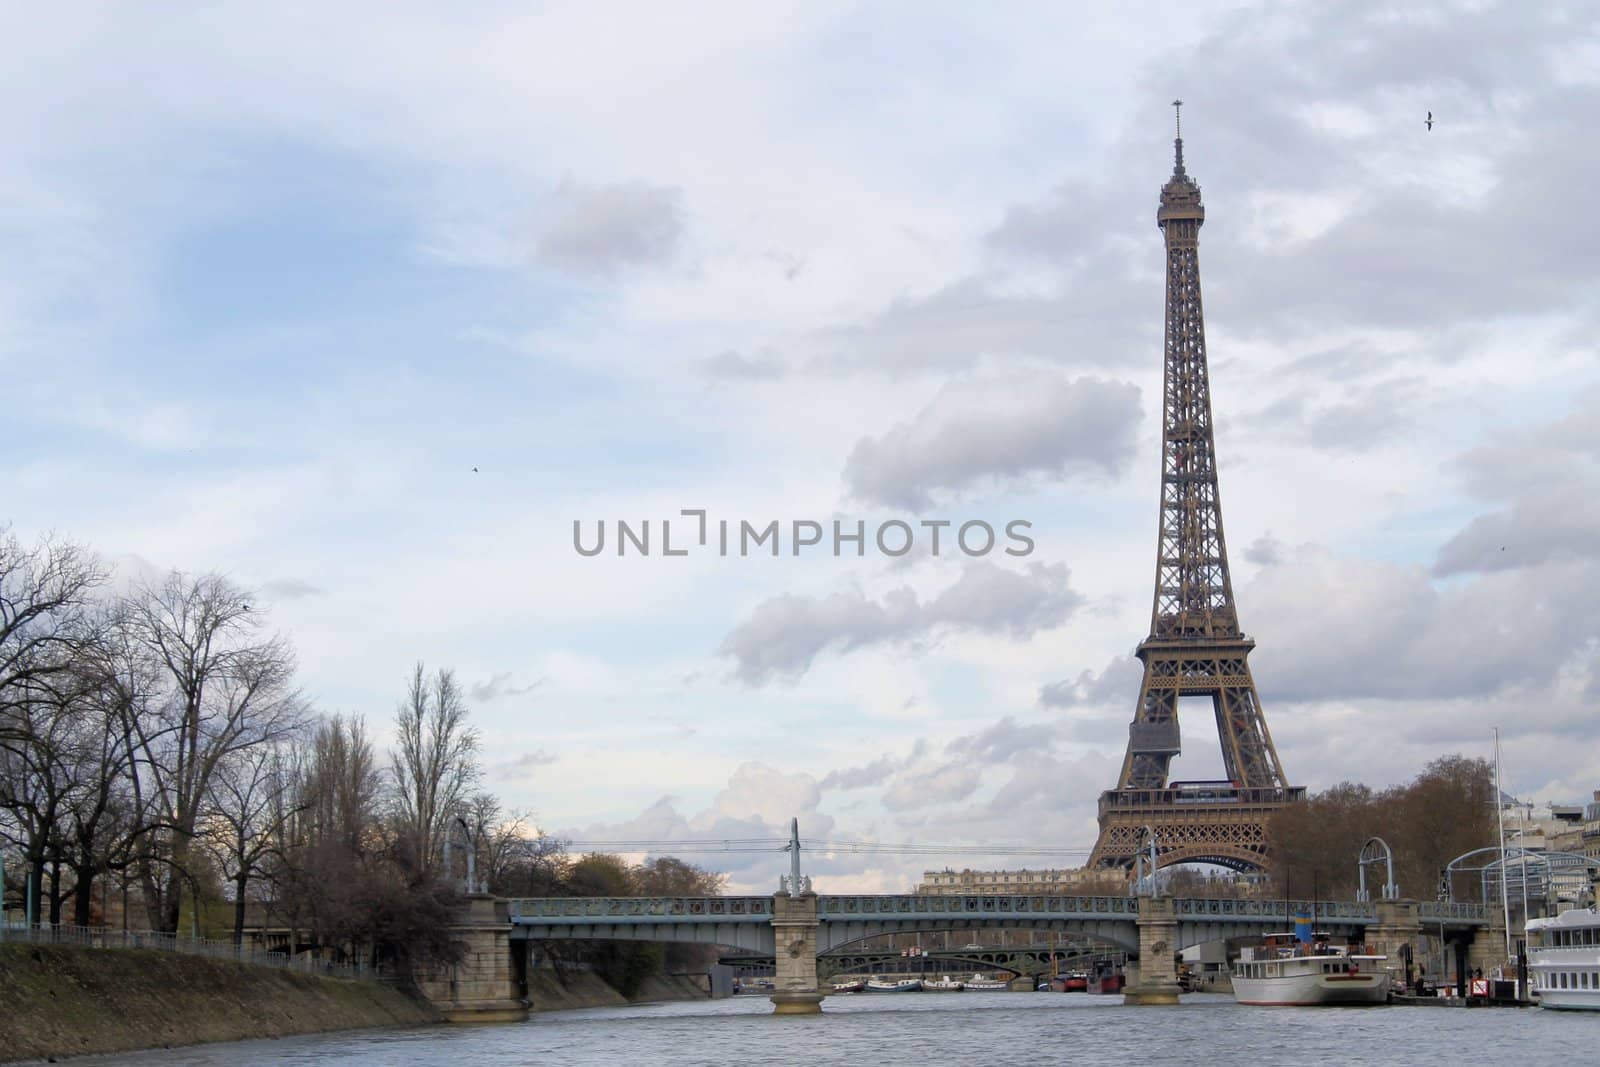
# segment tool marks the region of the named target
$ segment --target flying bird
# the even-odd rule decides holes
[[[479,471],[479,467],[478,469],[475,465],[472,469],[473,474],[474,473],[478,473]]]
[[[1431,131],[1433,124],[1433,117],[1430,109],[1427,113],[1427,116],[1425,120],[1425,125],[1427,129]]]

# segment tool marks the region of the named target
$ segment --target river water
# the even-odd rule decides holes
[[[1020,1064],[1161,1064],[1298,1065],[1484,1064],[1511,1067],[1600,1064],[1600,1014],[1557,1013],[1538,1009],[1358,1008],[1246,1008],[1220,995],[1188,995],[1178,1007],[1124,1008],[1120,999],[1049,993],[956,993],[829,997],[822,1016],[773,1016],[765,997],[541,1013],[522,1024],[350,1032],[73,1060],[80,1064],[127,1064],[139,1067],[246,1067],[330,1063],[403,1067],[545,1065],[845,1064],[854,1067]]]

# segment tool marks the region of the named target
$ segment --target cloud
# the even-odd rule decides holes
[[[1103,705],[1120,701],[1130,703],[1136,698],[1143,676],[1143,664],[1131,656],[1118,656],[1100,672],[1083,671],[1073,680],[1064,680],[1045,684],[1039,691],[1039,701],[1043,706],[1065,708]]]
[[[676,189],[634,184],[587,186],[565,183],[556,191],[555,213],[537,240],[536,259],[546,265],[583,274],[608,275],[623,267],[661,265],[673,258],[682,235],[682,193]]]
[[[887,754],[863,766],[830,771],[821,781],[820,786],[822,790],[836,789],[845,790],[859,789],[880,785],[890,777],[899,765],[899,761]]]
[[[783,377],[786,370],[783,363],[768,353],[747,356],[733,350],[726,350],[704,361],[705,372],[712,378],[731,381],[756,382],[771,381]]]
[[[1600,557],[1600,486],[1590,486],[1586,490],[1521,496],[1505,510],[1475,517],[1440,548],[1432,571],[1439,576],[1502,571],[1555,561]]]
[[[549,765],[558,761],[561,757],[541,750],[536,750],[511,759],[499,762],[493,766],[499,775],[508,776],[530,772],[541,766]]]
[[[881,436],[858,440],[847,461],[844,477],[853,496],[864,502],[911,509],[927,508],[937,495],[1034,476],[1056,480],[1086,475],[1116,478],[1132,458],[1140,415],[1138,388],[1128,383],[1091,378],[1069,379],[1059,374],[1023,371],[997,379],[957,379],[947,383],[910,422],[898,424]]]
[[[883,806],[893,812],[965,801],[977,790],[983,779],[977,767],[951,760],[933,767],[903,773],[897,776],[881,798]]]
[[[942,374],[968,370],[984,362],[1006,363],[1028,358],[1071,367],[1126,367],[1159,348],[1159,323],[1149,315],[1149,281],[1137,278],[1134,258],[1120,251],[1115,266],[1108,263],[1075,266],[1058,287],[1046,292],[1017,292],[1007,287],[1004,272],[992,267],[950,282],[927,296],[898,299],[860,323],[819,331],[817,341],[831,354],[818,365],[849,372],[876,371],[896,376]]]
[[[723,640],[718,653],[735,660],[735,675],[747,684],[762,685],[776,676],[800,677],[823,650],[851,651],[881,644],[905,644],[947,632],[971,632],[1023,638],[1062,623],[1084,599],[1070,588],[1067,566],[1032,563],[1023,571],[1006,570],[984,560],[965,567],[957,581],[926,602],[905,585],[887,592],[882,599],[870,599],[859,590],[841,591],[822,597],[787,594],[765,600]]]
[[[294,600],[326,595],[325,589],[299,579],[291,578],[271,580],[261,586],[261,592],[271,598],[283,600]]]
[[[1434,700],[1485,696],[1550,684],[1566,663],[1583,652],[1595,634],[1592,605],[1600,594],[1600,561],[1570,561],[1482,575],[1462,583],[1434,586],[1425,567],[1342,557],[1316,546],[1303,546],[1281,565],[1265,569],[1238,594],[1242,612],[1263,634],[1251,664],[1264,701],[1354,700],[1376,698]]]
[[[1505,506],[1477,516],[1440,547],[1432,570],[1438,577],[1503,571],[1565,560],[1600,559],[1600,413],[1600,390],[1588,390],[1573,398],[1574,412],[1557,420],[1509,434],[1491,446],[1475,447],[1454,464],[1470,492]]]
[[[978,733],[954,739],[946,747],[946,752],[964,761],[988,764],[1005,762],[1019,754],[1047,749],[1053,741],[1056,728],[1043,724],[1021,725],[1011,716],[1005,716],[995,724]]]
[[[1249,562],[1264,566],[1270,566],[1281,562],[1284,556],[1285,546],[1268,533],[1261,536],[1244,549],[1244,558]]]
[[[503,672],[492,675],[488,680],[472,684],[469,689],[470,696],[475,700],[483,702],[491,702],[502,698],[528,695],[545,684],[545,678],[539,678],[524,686],[513,685],[513,673]]]
[[[834,817],[818,810],[822,790],[813,776],[803,773],[786,773],[761,762],[749,761],[739,765],[722,788],[705,808],[687,817],[679,812],[673,797],[661,797],[636,816],[614,823],[593,823],[584,828],[559,831],[556,836],[585,843],[585,847],[604,850],[607,842],[656,842],[652,855],[673,855],[676,847],[690,862],[729,875],[734,892],[769,891],[777,875],[787,870],[787,862],[775,843],[789,838],[791,818],[799,818],[802,838],[825,838],[835,832]],[[718,846],[754,840],[775,842],[756,851],[720,851]],[[815,872],[819,865],[807,857],[806,870]]]

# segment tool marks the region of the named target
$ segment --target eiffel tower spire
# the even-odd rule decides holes
[[[1265,820],[1272,810],[1303,795],[1303,789],[1287,786],[1246,660],[1255,643],[1240,631],[1228,563],[1220,503],[1198,260],[1198,233],[1206,217],[1199,186],[1184,168],[1181,125],[1177,125],[1173,172],[1161,190],[1157,218],[1166,249],[1166,278],[1160,519],[1150,634],[1136,649],[1145,671],[1117,787],[1101,796],[1101,836],[1090,865],[1129,865],[1140,846],[1139,836],[1153,829],[1166,862],[1199,859],[1243,868],[1261,865]],[[1227,781],[1186,796],[1168,788],[1171,759],[1181,751],[1178,711],[1179,696],[1211,697]],[[1167,841],[1161,841],[1163,819],[1170,824]]]

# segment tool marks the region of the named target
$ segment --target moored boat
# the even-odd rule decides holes
[[[1009,983],[1004,980],[987,977],[980,973],[975,973],[971,978],[964,980],[963,984],[966,991],[1001,991],[1009,989]]]
[[[1124,975],[1120,968],[1112,964],[1101,964],[1096,967],[1094,971],[1087,979],[1086,992],[1092,995],[1109,995],[1122,993],[1124,989]]]
[[[869,993],[902,993],[919,991],[922,987],[922,982],[917,979],[883,979],[874,975],[865,982],[865,991]]]
[[[861,979],[835,981],[832,985],[832,989],[835,994],[843,994],[860,993],[864,991],[866,983]]]
[[[1600,1011],[1600,912],[1592,907],[1569,909],[1552,918],[1533,919],[1526,923],[1530,974],[1541,1007],[1558,1010]]]
[[[957,980],[953,980],[946,974],[937,979],[924,979],[921,984],[922,990],[926,992],[961,992],[965,987],[964,982]]]
[[[1247,1005],[1298,1006],[1382,1004],[1388,999],[1389,979],[1379,965],[1387,957],[1366,954],[1347,946],[1331,946],[1321,939],[1311,943],[1296,942],[1293,934],[1268,935],[1263,946],[1244,949],[1231,979],[1236,1002]]]

